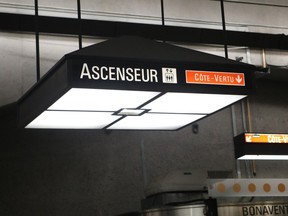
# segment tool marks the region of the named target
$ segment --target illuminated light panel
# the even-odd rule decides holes
[[[110,125],[107,129],[124,129],[147,130],[176,130],[220,109],[247,96],[244,95],[231,95],[211,94],[189,93],[174,93],[169,92],[158,98],[157,97],[161,92],[143,91],[121,90],[93,89],[72,88],[45,111],[29,124],[25,128],[43,128],[66,129],[100,129],[105,128]],[[156,98],[140,109],[136,108],[152,100],[155,96]],[[117,121],[122,115],[127,117]]]
[[[129,107],[136,108],[152,98],[159,94],[159,92],[145,91],[116,90],[97,89],[79,88],[72,88],[52,105],[47,110],[66,110],[101,111],[116,111],[122,108]]]
[[[288,155],[245,155],[239,158],[237,159],[240,160],[288,160]]]
[[[170,92],[158,98],[142,108],[147,109],[151,109],[151,112],[174,113],[189,113],[210,114],[231,104],[246,97],[245,95],[235,95],[213,94],[187,93],[175,93]]]
[[[65,111],[45,111],[31,122],[26,128],[40,128],[45,129],[49,128],[60,129],[101,129],[120,118],[120,116],[116,116],[109,112],[85,112]]]
[[[148,113],[143,114],[145,115],[137,116],[128,116],[122,119],[111,126],[107,129],[123,129],[144,130],[176,130],[199,119],[204,117],[206,115],[200,115],[178,114],[162,114]]]

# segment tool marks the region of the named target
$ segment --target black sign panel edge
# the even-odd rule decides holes
[[[122,59],[108,59],[91,57],[89,58],[72,58],[67,60],[71,87],[80,88],[112,89],[147,91],[176,92],[198,93],[233,94],[248,95],[252,89],[252,71],[241,71],[241,69],[231,71],[225,70],[219,70],[219,66],[215,70],[211,70],[211,66],[209,67],[209,71],[216,71],[236,73],[245,73],[245,86],[218,85],[198,84],[191,84],[186,83],[185,70],[206,70],[203,65],[191,65],[187,63],[180,64],[178,63],[150,61],[152,62],[138,61],[125,61]],[[117,69],[120,70],[130,68],[130,72],[136,69],[138,73],[142,73],[142,69],[146,75],[149,70],[157,70],[157,83],[154,78],[152,82],[146,80],[147,82],[142,81],[142,79],[138,77],[138,82],[137,80],[127,81],[117,80],[115,72]],[[177,83],[163,83],[162,68],[176,69],[177,77]],[[102,68],[107,80],[93,79],[92,75],[96,75],[91,71],[94,65],[98,73]],[[107,78],[109,67],[113,73],[111,77],[115,80],[110,80]],[[91,76],[85,75],[80,79],[82,70],[85,70],[85,74],[87,72],[87,67]]]

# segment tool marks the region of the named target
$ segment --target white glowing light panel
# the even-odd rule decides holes
[[[111,112],[89,112],[69,111],[45,111],[31,122],[26,128],[44,128],[67,129],[101,129],[119,118],[119,116],[113,116]]]
[[[247,96],[241,95],[202,94],[198,93],[175,93],[169,92],[161,95],[161,92],[147,91],[118,90],[98,89],[92,89],[72,88],[29,124],[25,128],[44,128],[67,129],[108,129],[158,130],[176,130],[200,119]]]
[[[163,114],[147,113],[141,116],[128,116],[120,121],[117,122],[108,128],[109,129],[125,129],[146,130],[175,130],[191,123],[199,119],[204,117],[206,115],[196,115],[174,114]]]
[[[135,108],[159,94],[161,92],[139,91],[117,90],[95,89],[91,89],[73,88],[64,95],[51,106],[50,105],[49,110],[81,110],[92,111],[90,110],[97,111],[116,111],[122,108]]]
[[[239,158],[237,159],[240,160],[288,160],[288,155],[245,155]]]
[[[145,109],[151,109],[151,112],[175,113],[190,113],[209,114],[221,109],[226,106],[246,97],[247,96],[241,95],[234,95],[212,94],[186,93],[171,93],[169,92],[157,99],[143,107]]]
[[[159,92],[139,91],[112,90],[94,89],[87,89],[73,88],[64,95],[45,111],[41,114],[29,124],[25,128],[44,128],[67,129],[101,129],[120,118],[121,117],[112,114],[123,107],[135,108],[139,106],[144,102],[149,100],[159,94]]]

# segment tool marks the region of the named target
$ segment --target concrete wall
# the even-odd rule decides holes
[[[288,100],[285,94],[288,90],[285,81],[257,81],[257,92],[249,98],[250,115],[245,115],[246,121],[243,121],[242,108],[247,112],[247,104],[238,103],[233,108],[229,107],[198,122],[200,132],[193,134],[191,126],[175,132],[150,132],[114,131],[108,134],[103,131],[85,130],[81,131],[57,130],[19,130],[14,127],[16,115],[11,106],[7,112],[1,107],[0,118],[0,169],[1,173],[0,184],[0,215],[10,216],[27,215],[58,216],[89,215],[109,216],[127,212],[140,210],[140,202],[145,196],[150,184],[168,174],[176,171],[215,170],[231,170],[236,177],[235,161],[233,153],[233,135],[243,132],[248,118],[251,122],[251,130],[259,132],[280,132],[287,133],[288,116],[287,112]],[[34,35],[21,33],[0,32],[0,105],[3,106],[16,101],[36,82],[35,49]],[[225,3],[228,26],[233,29],[262,31],[276,33],[286,33],[287,28],[285,8],[266,5],[252,5],[235,3],[231,1]],[[160,23],[160,1],[125,1],[125,4],[111,1],[82,1],[84,17],[115,20],[155,23]],[[220,6],[218,1],[176,1],[164,0],[167,23],[175,25],[221,28]],[[64,54],[78,49],[77,38],[46,35],[40,35],[41,75],[45,74]],[[256,177],[277,178],[288,178],[287,161],[256,161]],[[77,4],[67,1],[39,1],[43,14],[50,15],[58,6],[57,14],[70,17]],[[231,47],[228,56],[233,59],[238,56],[242,56],[245,62],[250,62],[258,65],[262,64],[261,51],[240,47]],[[13,1],[15,5],[9,1],[1,1],[1,11],[33,13],[33,1]],[[267,60],[271,65],[287,65],[287,53],[267,50]],[[223,56],[223,47],[182,45]],[[101,41],[101,38],[84,38],[84,46]],[[242,177],[247,177],[247,170],[243,161],[240,165]],[[232,121],[232,113],[236,115],[234,125]],[[283,5],[283,1],[275,2]]]

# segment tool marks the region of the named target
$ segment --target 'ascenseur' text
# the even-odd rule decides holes
[[[89,68],[87,63],[84,63],[81,70],[80,79],[84,79],[103,80],[127,81],[146,82],[158,82],[157,74],[157,70],[155,69],[132,68],[117,67],[109,66],[93,66]]]

